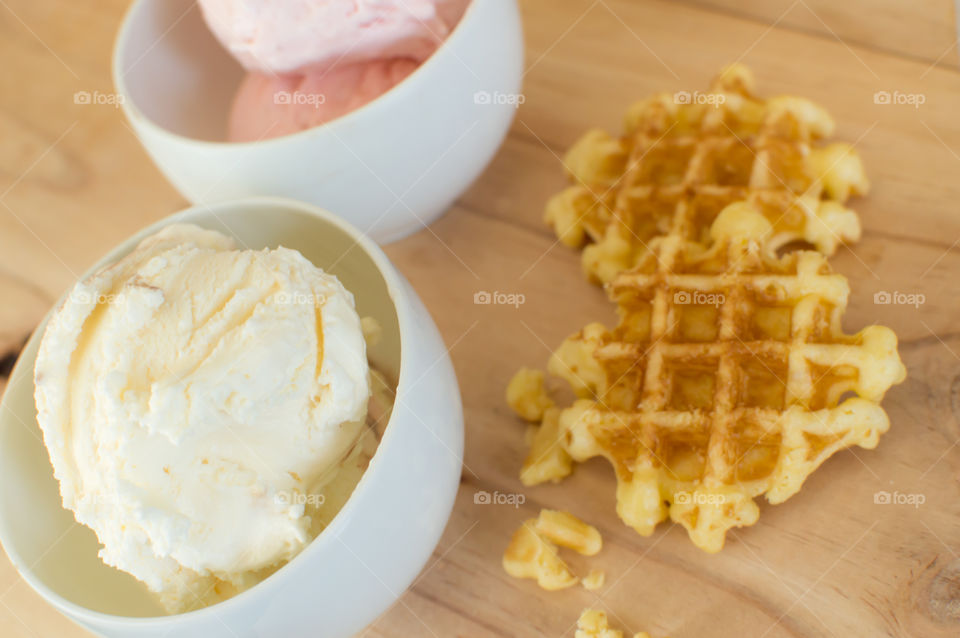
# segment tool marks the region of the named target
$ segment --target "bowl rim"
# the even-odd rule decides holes
[[[132,15],[142,4],[156,0],[134,0],[125,11],[111,51],[111,74],[116,92],[122,98],[121,107],[133,124],[139,124],[151,130],[154,134],[167,137],[182,143],[189,143],[212,149],[247,149],[257,145],[288,143],[298,138],[306,139],[321,130],[331,130],[335,133],[353,121],[376,111],[388,108],[391,101],[399,100],[410,94],[416,97],[417,85],[422,84],[426,69],[436,66],[438,55],[446,55],[453,42],[462,40],[463,25],[479,11],[478,6],[490,0],[469,0],[467,7],[457,23],[440,45],[407,76],[394,86],[369,102],[347,113],[322,124],[284,135],[243,142],[204,140],[180,134],[161,125],[142,111],[131,97],[120,68],[121,48],[128,40]],[[507,0],[513,4],[517,0]]]
[[[250,599],[266,594],[266,588],[277,582],[279,576],[296,562],[305,563],[309,554],[320,551],[321,543],[333,542],[336,532],[345,526],[351,512],[358,507],[357,502],[368,498],[371,470],[382,456],[381,452],[396,436],[390,425],[396,412],[393,412],[384,429],[384,433],[370,462],[350,496],[328,525],[295,556],[269,576],[247,589],[225,600],[191,611],[175,614],[152,616],[126,616],[96,611],[73,602],[54,591],[35,575],[32,567],[2,539],[9,537],[7,521],[0,516],[0,543],[20,577],[48,602],[71,617],[101,625],[108,624],[147,627],[153,625],[186,623],[216,616],[224,610],[246,604]],[[230,215],[230,209],[249,206],[278,207],[290,212],[300,213],[335,226],[348,235],[370,258],[383,280],[397,317],[400,346],[400,361],[395,394],[399,397],[406,385],[411,385],[408,372],[411,349],[404,347],[404,338],[414,330],[415,324],[406,282],[377,244],[347,221],[318,206],[289,198],[269,196],[257,196],[227,200],[209,205],[194,205],[167,216],[145,227],[118,243],[80,276],[82,280],[131,251],[142,239],[173,223],[196,223],[189,218],[199,213],[208,212],[218,219],[220,214]],[[40,322],[27,343],[26,350],[42,337],[47,322],[68,293],[68,289],[55,303]],[[18,359],[10,375],[10,381],[21,374],[31,374],[36,357]],[[0,399],[0,409],[6,404],[6,391]]]

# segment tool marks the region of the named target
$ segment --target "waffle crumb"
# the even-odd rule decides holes
[[[605,612],[598,610],[588,608],[582,612],[577,622],[577,629],[575,633],[575,638],[623,638],[624,634],[619,630],[611,629]],[[633,638],[650,638],[649,634],[645,632],[634,633]]]
[[[597,569],[591,569],[588,575],[581,580],[583,587],[589,591],[594,591],[602,588],[605,582],[605,572]]]
[[[502,564],[506,572],[513,577],[535,579],[541,588],[552,591],[574,586],[578,581],[564,561],[559,557],[556,545],[536,531],[536,519],[528,519],[515,532],[503,556]]]
[[[602,539],[598,530],[568,512],[544,509],[540,513],[534,525],[535,531],[557,545],[571,549],[583,555],[592,556],[598,553],[602,547]]]
[[[540,587],[549,590],[564,589],[580,581],[558,554],[558,545],[588,556],[598,554],[603,544],[598,530],[567,512],[543,509],[536,519],[528,519],[516,530],[503,556],[503,567],[512,577],[536,579]],[[595,574],[591,573],[591,578],[596,579]]]
[[[593,609],[585,609],[581,614],[577,622],[577,630],[575,633],[575,638],[623,638],[623,632],[618,630],[610,629],[606,614],[602,611]]]

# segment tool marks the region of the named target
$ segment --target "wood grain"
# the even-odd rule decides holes
[[[932,638],[960,635],[960,331],[955,327],[960,289],[960,124],[956,117],[960,74],[951,65],[930,66],[931,53],[895,44],[909,38],[932,40],[926,27],[943,3],[904,3],[895,18],[874,16],[895,3],[849,2],[825,19],[846,43],[786,19],[776,24],[760,3],[738,4],[739,13],[683,3],[579,0],[522,0],[528,47],[525,99],[506,143],[482,178],[432,228],[386,248],[432,311],[449,346],[462,387],[467,427],[463,482],[452,519],[431,563],[401,600],[365,633],[371,636],[571,636],[574,620],[585,605],[605,607],[619,628],[678,638],[860,636]],[[896,329],[910,377],[884,401],[894,425],[877,450],[840,453],[812,476],[801,493],[782,506],[763,506],[759,524],[733,533],[724,552],[710,557],[693,547],[682,530],[664,524],[651,538],[640,538],[616,518],[611,470],[603,461],[588,462],[563,484],[524,489],[516,478],[524,451],[523,427],[504,404],[503,387],[519,365],[541,366],[561,339],[591,320],[612,321],[612,306],[580,274],[578,254],[558,244],[540,219],[545,199],[564,184],[559,156],[584,129],[597,125],[616,131],[628,103],[653,91],[703,88],[719,66],[740,59],[753,68],[763,93],[792,93],[815,98],[836,116],[839,137],[857,143],[874,185],[869,197],[853,202],[866,228],[862,242],[831,259],[835,269],[850,278],[852,293],[845,324],[850,331],[877,321]],[[68,3],[63,0],[15,0],[0,9],[0,55],[16,62],[0,78],[0,345],[10,349],[27,335],[46,308],[89,264],[134,230],[182,207],[183,199],[164,182],[114,108],[74,105],[75,91],[109,90],[109,45],[125,3]],[[576,588],[552,594],[504,575],[499,558],[513,528],[545,506],[568,509],[601,528],[606,547],[595,559],[570,559],[577,571],[599,566],[607,571],[607,583],[598,593]],[[41,602],[4,559],[0,566],[0,635],[19,638],[86,635]],[[474,494],[480,489],[524,495],[521,507],[474,504]],[[473,295],[482,290],[524,294],[520,307],[473,304]],[[924,294],[920,307],[873,304],[878,291]],[[925,496],[921,507],[874,504],[879,490]],[[874,103],[876,91],[924,95],[922,107]]]
[[[914,0],[908,3],[897,0],[875,0],[869,3],[857,2],[838,2],[826,0],[693,0],[695,4],[728,12],[734,15],[784,27],[802,30],[809,33],[842,40],[849,44],[888,52],[929,62],[955,66],[958,62],[956,7],[954,0]]]

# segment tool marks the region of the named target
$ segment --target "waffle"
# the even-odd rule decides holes
[[[869,186],[860,159],[850,145],[841,143],[824,145],[819,142],[833,133],[834,124],[826,111],[809,100],[789,95],[762,100],[753,94],[753,78],[747,67],[732,64],[716,78],[709,93],[659,94],[636,104],[627,113],[625,134],[617,140],[602,130],[590,130],[569,151],[564,162],[573,185],[549,200],[545,217],[561,241],[573,247],[585,246],[582,256],[584,273],[594,282],[608,283],[620,272],[632,268],[649,254],[652,238],[673,233],[695,242],[707,242],[710,227],[717,214],[732,202],[748,201],[769,220],[774,230],[766,239],[772,250],[801,241],[830,256],[840,243],[857,241],[861,233],[857,215],[843,205],[852,194],[864,194]]]
[[[617,510],[621,519],[644,536],[667,517],[685,526],[694,544],[710,553],[722,549],[727,529],[756,523],[759,511],[754,499],[763,493],[770,503],[781,503],[799,490],[806,477],[834,452],[855,445],[872,449],[890,424],[879,403],[888,388],[906,377],[892,330],[872,325],[853,335],[844,335],[840,324],[847,304],[848,284],[843,276],[832,273],[823,255],[814,251],[796,251],[779,258],[768,249],[775,226],[749,202],[728,205],[712,222],[707,243],[674,234],[652,238],[647,252],[631,271],[619,274],[607,288],[619,311],[619,324],[613,331],[593,323],[563,342],[549,362],[550,372],[567,380],[581,399],[559,412],[555,443],[578,462],[600,455],[612,462],[617,476]]]

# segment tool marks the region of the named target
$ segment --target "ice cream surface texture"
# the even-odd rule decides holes
[[[134,575],[162,597],[170,610],[186,607],[217,583],[242,589],[256,570],[270,569],[295,556],[311,539],[310,497],[332,484],[352,453],[364,428],[370,385],[366,348],[352,293],[293,249],[238,250],[231,239],[217,232],[182,224],[169,226],[146,239],[126,257],[77,284],[51,318],[42,339],[35,367],[37,416],[66,508],[99,536],[102,561]]]
[[[462,12],[463,0],[199,0],[203,15],[212,32],[246,70],[271,74],[324,72],[336,64],[342,65],[378,59],[407,58],[420,62],[427,58],[446,37]]]

